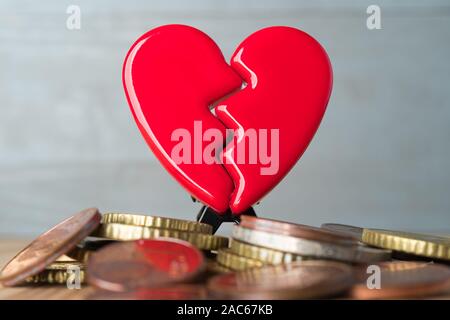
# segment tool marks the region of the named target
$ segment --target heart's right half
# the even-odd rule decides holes
[[[288,27],[270,27],[256,32],[243,41],[231,58],[231,65],[226,64],[220,49],[206,34],[194,28],[180,25],[168,25],[151,30],[138,39],[129,50],[123,69],[123,81],[127,98],[138,127],[152,150],[166,169],[191,195],[221,214],[229,209],[238,215],[257,202],[281,181],[301,156],[316,132],[325,111],[332,88],[332,70],[327,54],[317,41],[302,31]],[[214,106],[215,115],[209,110]],[[221,153],[226,140],[227,145]]]

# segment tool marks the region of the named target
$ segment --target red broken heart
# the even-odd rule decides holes
[[[180,25],[167,25],[151,30],[138,39],[129,50],[123,69],[123,79],[126,95],[134,117],[143,136],[159,160],[174,178],[196,198],[218,212],[224,212],[230,208],[233,213],[241,213],[258,201],[281,181],[301,156],[317,130],[326,108],[332,87],[332,70],[327,54],[317,41],[302,31],[288,27],[270,27],[256,32],[243,41],[231,58],[231,65],[226,64],[220,49],[206,34],[194,28]],[[222,154],[220,149],[230,135],[226,128],[235,130]],[[213,104],[216,116],[212,114],[210,108]]]

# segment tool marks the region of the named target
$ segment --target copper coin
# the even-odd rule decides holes
[[[334,296],[345,291],[351,287],[354,282],[352,268],[345,264],[336,262],[316,260],[314,261],[301,261],[288,264],[273,266],[268,266],[256,269],[252,269],[239,272],[228,273],[216,276],[210,279],[207,285],[209,292],[215,297],[221,298],[242,299],[306,299],[327,297]]]
[[[322,228],[326,230],[344,235],[350,236],[356,239],[358,239],[358,241],[362,241],[362,234],[364,229],[359,227],[349,225],[330,223],[326,223],[321,225],[321,229]]]
[[[384,262],[370,266],[373,268],[368,270],[368,266],[358,272],[358,278],[360,283],[354,286],[351,291],[351,297],[359,299],[386,299],[413,298],[429,296],[435,296],[445,293],[450,292],[450,268],[444,265],[422,262],[412,262],[396,261],[394,262]],[[379,267],[378,284],[377,281],[377,275],[374,266]]]
[[[109,245],[92,254],[88,262],[87,269],[88,282],[98,288],[110,291],[123,292],[165,286],[172,283],[190,280],[200,273],[204,267],[204,258],[201,252],[195,247],[189,243],[181,240],[168,238],[164,239],[151,239],[123,242]]]
[[[72,249],[78,243],[93,232],[99,224],[101,219],[101,215],[96,208],[91,208],[82,211],[65,220],[40,236],[13,258],[3,269],[1,273],[0,280],[5,286],[13,286],[23,282],[26,278],[37,274],[42,271],[59,257]]]
[[[101,300],[202,300],[207,298],[207,291],[204,285],[189,285],[183,284],[181,285],[176,285],[158,288],[142,289],[136,291],[126,292],[115,292],[100,290],[93,293],[88,299]]]
[[[351,236],[328,231],[324,229],[311,226],[285,222],[276,220],[253,217],[242,215],[240,225],[245,228],[267,232],[281,234],[296,237],[324,242],[347,244],[351,245],[356,244],[358,240]]]

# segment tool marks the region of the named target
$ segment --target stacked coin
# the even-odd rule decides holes
[[[177,266],[184,270],[189,265],[186,257],[199,256],[207,256],[210,251],[228,246],[228,238],[212,235],[212,227],[206,224],[184,220],[144,215],[117,213],[107,213],[102,216],[96,208],[84,210],[65,220],[40,236],[24,249],[5,266],[1,272],[0,279],[3,285],[12,286],[25,283],[30,284],[84,284],[89,276],[87,265],[93,256],[97,253],[103,252],[96,261],[106,261],[104,256],[110,259],[109,264],[113,262],[117,264],[116,258],[124,260],[127,253],[136,258],[136,254],[131,253],[144,251],[136,248],[150,248],[154,246],[162,246],[162,252],[172,252],[172,258],[176,257],[173,253],[188,252],[189,254],[178,256],[179,260],[172,260],[150,250],[154,256],[164,262],[173,261],[168,266],[167,272],[172,275],[166,279],[173,279],[173,273],[179,272],[172,268]],[[224,271],[218,266],[198,260],[195,270],[197,274],[207,265],[209,270],[215,273]],[[109,255],[107,251],[101,250],[126,240],[128,244],[116,252],[123,252],[122,255]],[[150,239],[163,238],[160,242],[151,242],[133,245],[130,240]],[[102,270],[103,266],[96,263],[90,270],[97,275],[94,279],[101,279],[95,269]],[[146,268],[148,275],[152,273],[152,261],[146,261]],[[174,240],[179,249],[175,251],[171,250]],[[160,288],[163,293],[172,288]],[[126,266],[131,266],[136,263],[127,262]],[[105,283],[104,279],[96,283]]]
[[[361,241],[364,245],[392,251],[393,260],[358,267],[355,273],[358,281],[353,287],[350,293],[350,298],[363,299],[378,299],[432,297],[450,293],[450,268],[446,265],[450,259],[450,238],[446,236],[440,236],[398,231],[362,228],[354,226],[330,223],[326,223],[321,227],[330,231],[343,234],[352,235]]]
[[[215,276],[208,281],[207,287],[210,294],[213,298],[232,299],[305,299],[331,297],[341,294],[349,290],[353,284],[353,272],[351,267],[343,263],[330,261],[316,260],[314,261],[299,261],[273,266],[265,266],[261,268],[255,268],[237,272],[233,272]]]
[[[99,225],[101,218],[99,211],[95,208],[91,208],[82,211],[65,220],[54,227],[37,238],[29,245],[16,255],[3,269],[0,276],[0,280],[4,286],[13,286],[24,283],[37,283],[58,284],[77,285],[85,281],[85,264],[78,262],[63,256],[69,252],[80,242],[90,235]]]
[[[75,261],[56,261],[45,268],[44,270],[37,274],[28,277],[25,282],[29,284],[39,284],[43,283],[48,284],[70,284],[74,285],[84,284],[86,279],[85,270],[85,264]]]
[[[381,248],[389,249],[394,251],[429,259],[434,259],[446,261],[450,261],[450,237],[446,236],[440,236],[423,234],[397,231],[372,229],[364,228],[362,234],[362,241],[366,244]]]
[[[450,237],[409,232],[364,228],[348,225],[329,223],[325,223],[320,227],[329,231],[352,236],[359,240],[364,245],[392,251],[393,257],[402,260],[412,260],[416,259],[425,260],[435,260],[445,262],[450,260]]]
[[[341,233],[333,232],[323,229],[309,226],[247,216],[242,216],[241,224],[233,228],[233,237],[230,249],[222,249],[218,251],[217,260],[221,265],[232,270],[242,270],[269,265],[274,265],[304,260],[319,259],[335,260],[350,263],[368,263],[386,260],[390,259],[390,251],[372,248],[361,244],[355,237]]]
[[[209,251],[213,250],[217,250],[224,247],[228,247],[229,238],[212,235],[212,228],[210,225],[192,221],[161,217],[137,214],[115,213],[105,213],[102,218],[102,222],[94,234],[97,237],[113,240],[125,241],[143,239],[149,239],[165,237],[175,238],[189,242],[201,250]]]

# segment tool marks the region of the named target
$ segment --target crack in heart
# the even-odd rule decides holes
[[[230,97],[238,93],[243,90],[244,90],[247,85],[247,84],[242,78],[242,84],[240,88],[237,88],[220,98],[219,98],[209,105],[209,109],[215,118],[217,118],[222,124],[222,122],[217,116],[215,110],[218,106],[220,106],[222,102],[227,100]],[[234,137],[234,129],[227,134],[225,136],[221,144],[216,148],[217,152],[216,156],[219,163],[222,163],[221,155],[223,151],[226,147],[228,145],[233,141]],[[223,169],[228,173],[227,169],[223,166]],[[224,125],[227,129],[231,128],[227,128],[225,124]],[[230,197],[231,199],[231,195],[230,193]]]

